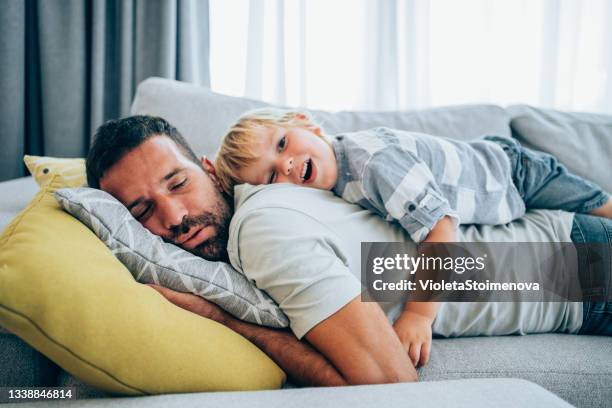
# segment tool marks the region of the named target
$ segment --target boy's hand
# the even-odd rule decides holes
[[[437,313],[439,305],[438,303],[429,301],[430,302],[407,302],[404,310],[394,324],[394,329],[404,348],[415,366],[424,366],[428,363],[432,339],[432,325]],[[423,243],[431,242],[455,242],[455,224],[449,216],[443,216],[432,229]]]
[[[422,366],[426,365],[429,359],[432,337],[432,327],[433,319],[432,319],[421,314],[408,311],[404,311],[396,321],[393,327],[401,342],[409,356],[415,366]]]

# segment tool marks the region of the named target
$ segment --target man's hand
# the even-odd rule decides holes
[[[291,381],[298,385],[307,386],[332,386],[347,385],[346,381],[326,358],[307,343],[299,340],[289,330],[273,329],[259,326],[238,320],[223,310],[218,306],[198,296],[188,293],[178,292],[158,285],[148,284],[175,305],[204,317],[217,321],[250,341],[264,352],[284,370]]]
[[[358,295],[341,309],[312,328],[305,336],[308,341],[331,361],[347,381],[351,384],[369,384],[378,383],[409,382],[417,380],[417,374],[402,345],[379,305],[372,302],[362,302]]]
[[[175,305],[204,317],[215,321],[225,325],[229,315],[218,306],[213,303],[195,295],[188,293],[179,292],[157,285],[147,284],[161,294],[169,301]]]
[[[428,363],[432,339],[432,327],[433,319],[414,312],[404,311],[396,321],[393,327],[401,342],[409,356],[414,366],[423,366]]]

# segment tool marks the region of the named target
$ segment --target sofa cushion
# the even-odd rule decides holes
[[[312,111],[320,122],[325,131],[332,134],[336,133],[357,131],[381,126],[398,129],[412,131],[453,138],[459,140],[468,140],[487,135],[493,135],[510,136],[509,118],[506,112],[500,107],[493,105],[461,105],[410,111],[369,112],[347,111],[333,113],[321,111]]]
[[[0,231],[3,231],[8,224],[27,204],[31,200],[38,190],[37,186],[48,184],[53,177],[61,177],[61,185],[66,186],[78,186],[85,183],[85,163],[83,158],[70,159],[25,155],[23,160],[28,169],[33,176],[21,178],[0,183],[0,197],[2,197],[2,204],[0,207]],[[6,329],[0,326],[0,334],[9,332]]]
[[[285,375],[269,358],[250,342],[223,326],[174,306],[153,289],[135,282],[130,274],[95,235],[82,224],[61,210],[51,193],[59,187],[53,178],[34,198],[32,202],[11,222],[0,238],[0,323],[76,377],[100,389],[117,394],[139,394],[269,388],[281,386]]]
[[[85,159],[81,158],[59,158],[43,156],[37,156],[25,155],[23,160],[31,174],[39,186],[43,186],[48,184],[53,180],[65,187],[77,187],[86,185],[85,164]]]
[[[73,389],[73,398],[79,400],[89,399],[112,398],[112,395],[92,387],[76,378],[65,371],[60,369],[60,371],[57,377],[57,384],[54,386],[61,387],[69,387]]]
[[[1,199],[0,212],[0,231],[3,231],[9,223],[30,201],[39,189],[37,184],[32,177],[24,177],[2,182],[0,182],[0,195]]]
[[[16,336],[0,329],[0,387],[48,387],[55,386],[60,368],[40,353]]]
[[[0,196],[2,200],[0,207],[0,233],[10,222],[31,200],[38,190],[38,186],[32,176],[14,179],[0,183]],[[0,336],[5,335],[12,336],[9,331],[0,325]],[[4,349],[0,343],[0,354]],[[10,358],[4,354],[2,358]],[[10,371],[10,365],[6,368]],[[27,348],[28,346],[24,344]]]
[[[221,139],[232,123],[245,111],[269,105],[263,102],[217,94],[206,88],[182,82],[159,78],[150,78],[139,84],[131,110],[131,114],[149,114],[163,117],[175,126],[189,142],[197,153],[213,157],[217,150]],[[510,136],[509,117],[502,108],[491,105],[465,105],[461,106],[414,111],[380,112],[339,112],[335,113],[313,110],[311,111],[328,134],[366,129],[381,126],[422,132],[465,140],[489,134],[495,135]]]
[[[511,123],[513,134],[521,143],[528,147],[548,152],[554,155],[573,172],[597,183],[609,192],[612,192],[612,180],[609,176],[612,166],[612,115],[562,112],[548,109],[542,109],[524,105],[515,105],[507,109],[512,118]]]
[[[387,408],[424,407],[457,407],[461,408],[516,407],[536,407],[567,408],[572,407],[568,403],[534,383],[517,379],[464,379],[466,380],[354,386],[348,387],[330,387],[291,389],[273,391],[204,393],[196,394],[181,394],[147,397],[95,400],[84,402],[80,401],[75,404],[91,407],[128,407],[145,406],[149,408],[210,407],[238,408],[247,407],[260,408],[277,407],[308,408],[312,407],[349,408],[383,407]],[[51,402],[41,402],[36,407],[56,406]]]
[[[587,336],[564,334],[539,334],[522,336],[482,337],[447,339],[434,339],[432,347],[431,358],[427,366],[419,370],[419,376],[424,381],[434,381],[454,379],[505,377],[521,378],[538,384],[578,407],[599,407],[608,405],[612,399],[612,338],[600,336]]]

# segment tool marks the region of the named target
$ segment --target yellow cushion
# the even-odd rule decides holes
[[[0,325],[16,334],[77,378],[97,388],[116,394],[128,395],[225,390],[267,389],[280,387],[285,379],[284,373],[258,348],[226,327],[176,307],[151,288],[137,283],[129,272],[94,234],[77,220],[61,210],[51,193],[64,185],[65,179],[57,174],[49,179],[32,201],[9,225],[0,237]]]
[[[39,186],[43,186],[48,184],[53,179],[58,188],[80,187],[86,184],[85,161],[83,158],[60,158],[24,155],[24,161],[28,169]]]

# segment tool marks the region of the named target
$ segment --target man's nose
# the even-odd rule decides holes
[[[187,214],[187,210],[183,205],[181,201],[175,198],[164,198],[159,200],[158,204],[158,210],[160,214],[160,219],[164,228],[167,230],[171,230],[173,227],[177,227],[181,225],[184,218]]]

